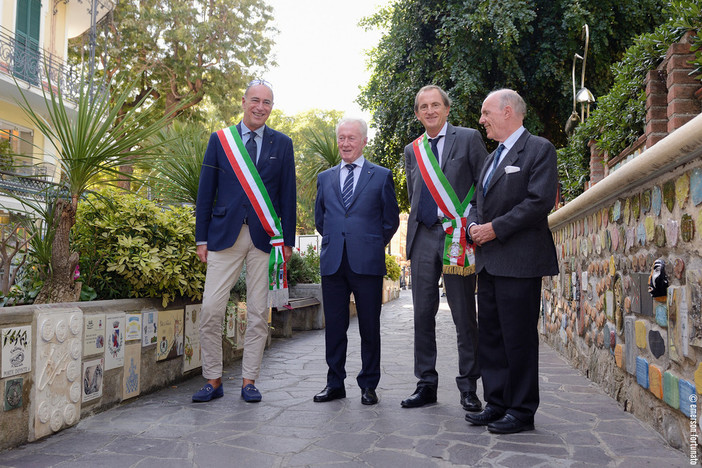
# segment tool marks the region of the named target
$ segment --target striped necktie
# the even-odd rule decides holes
[[[485,196],[488,190],[490,182],[495,173],[495,171],[499,163],[501,154],[506,147],[501,143],[498,147],[495,153],[493,164],[490,172],[485,181],[483,189],[483,195]]]
[[[344,181],[342,192],[342,196],[345,207],[348,208],[350,204],[353,193],[354,179],[354,170],[357,164],[346,164],[344,167],[348,169],[348,173]]]

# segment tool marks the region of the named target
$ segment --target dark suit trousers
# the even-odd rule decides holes
[[[361,275],[351,271],[345,249],[338,271],[331,275],[322,276],[322,288],[324,305],[326,358],[328,368],[327,385],[334,388],[342,388],[346,377],[345,366],[347,350],[347,332],[349,325],[349,307],[350,295],[353,291],[356,305],[361,343],[362,368],[356,379],[360,388],[376,388],[380,378],[380,360],[381,352],[380,329],[380,316],[382,304],[382,292],[383,276]]]
[[[511,414],[524,422],[532,422],[539,403],[538,372],[538,336],[537,325],[540,306],[541,278],[518,278],[494,276],[483,270],[478,274],[479,354],[485,401],[488,405]]]
[[[437,224],[430,228],[420,223],[417,229],[413,243],[411,257],[412,292],[414,309],[414,336],[415,376],[419,379],[418,386],[427,386],[435,388],[438,386],[438,374],[436,370],[437,351],[436,340],[436,316],[439,304],[439,292],[438,283],[442,270],[442,261],[445,235],[441,225]],[[476,391],[476,382],[480,375],[477,356],[478,336],[475,305],[475,276],[444,275],[447,299],[456,329],[459,373],[455,380],[460,392]]]

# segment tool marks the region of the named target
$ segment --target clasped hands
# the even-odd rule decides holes
[[[490,222],[484,224],[475,224],[469,227],[469,234],[472,240],[476,245],[481,246],[486,243],[495,239],[496,235],[492,227],[492,223]]]

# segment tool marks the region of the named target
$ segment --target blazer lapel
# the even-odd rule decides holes
[[[262,145],[261,149],[260,154],[256,163],[256,168],[260,171],[264,164],[266,164],[270,157],[271,149],[273,145],[273,134],[267,126],[264,126],[264,130],[262,140]]]
[[[526,141],[530,135],[526,129],[501,161],[496,169],[496,173],[492,177],[488,191],[489,192],[492,188],[505,174],[505,167],[512,165],[519,159],[519,155],[524,148]]]
[[[364,188],[368,183],[372,177],[375,171],[375,166],[371,165],[367,160],[361,170],[358,182],[356,184],[351,200],[349,204],[349,210],[357,198],[357,196]]]
[[[444,144],[441,160],[441,167],[442,171],[445,170],[446,165],[448,160],[453,157],[452,148],[455,140],[455,136],[456,132],[454,127],[450,124],[448,124]]]

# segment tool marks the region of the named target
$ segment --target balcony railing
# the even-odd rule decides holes
[[[51,194],[56,192],[59,188],[58,184],[37,178],[33,177],[28,177],[21,174],[10,172],[0,171],[0,195],[7,195],[11,194],[20,198],[30,198],[39,201],[47,201],[47,197]]]
[[[79,94],[80,74],[72,67],[67,66],[64,62],[52,54],[41,49],[35,41],[18,37],[6,28],[0,27],[0,74],[13,76],[19,81],[23,81],[29,84],[47,89],[50,81],[52,86],[61,88],[65,100],[76,101]]]

